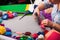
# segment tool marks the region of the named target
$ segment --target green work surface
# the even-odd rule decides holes
[[[0,6],[0,10],[6,11],[9,10],[13,12],[25,12],[26,4],[15,4],[13,5],[4,5]]]

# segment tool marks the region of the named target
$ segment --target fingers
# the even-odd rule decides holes
[[[42,25],[49,27],[47,26],[52,27],[53,26],[53,22],[47,19],[43,20],[42,20],[41,24],[44,24]]]
[[[33,18],[36,19],[36,17],[33,13]]]
[[[43,25],[48,26],[49,22],[48,19],[44,19],[46,20],[42,20],[41,24],[45,24]]]

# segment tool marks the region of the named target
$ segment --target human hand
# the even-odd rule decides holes
[[[41,24],[43,24],[45,26],[49,27],[53,26],[53,22],[47,19],[43,19],[45,20],[42,20]]]
[[[40,11],[37,9],[35,9],[33,13],[33,18],[36,19],[38,19],[36,18],[40,16]]]

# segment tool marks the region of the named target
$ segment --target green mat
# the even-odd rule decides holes
[[[0,6],[0,10],[6,11],[9,10],[13,12],[25,12],[26,4],[15,4],[13,5],[6,5]]]

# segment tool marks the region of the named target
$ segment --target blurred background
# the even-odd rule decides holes
[[[4,0],[0,0],[0,5],[4,5],[15,4],[31,4],[30,0]],[[34,2],[36,0],[31,0],[34,4]]]

